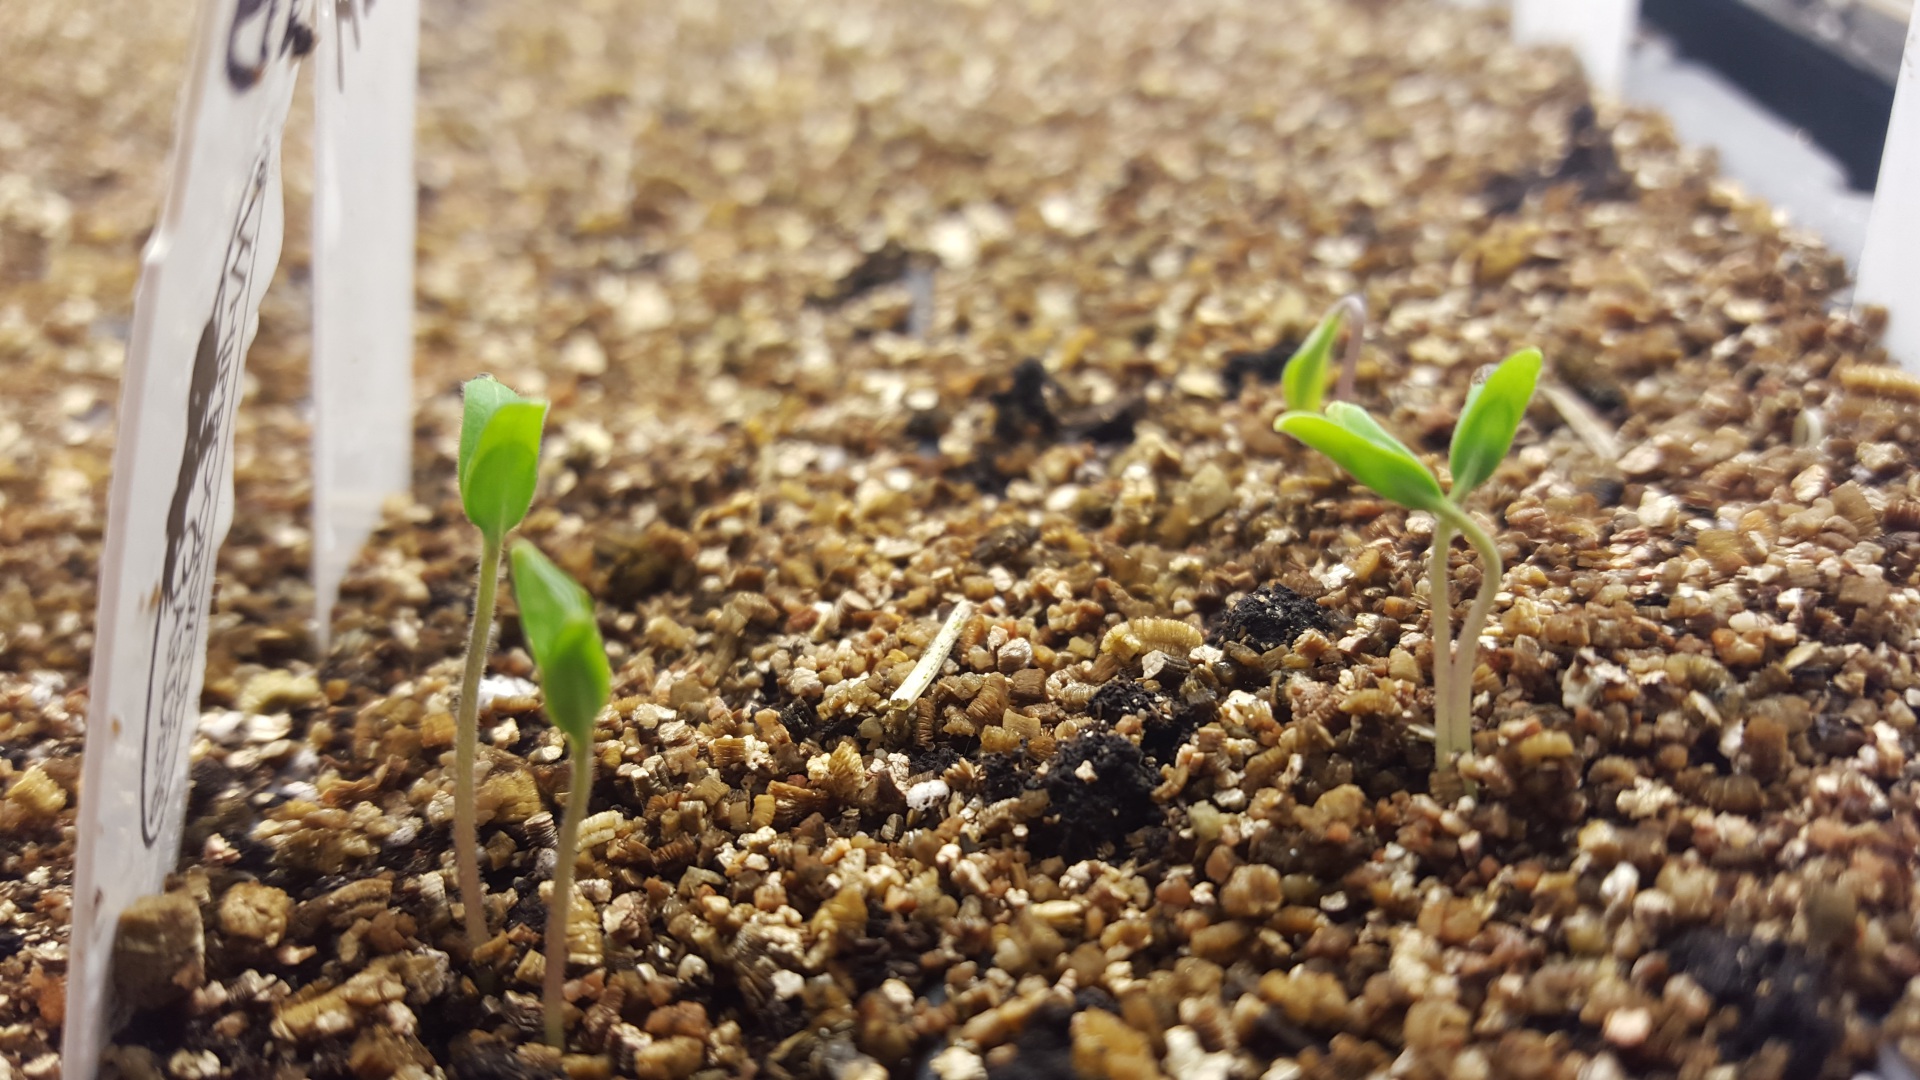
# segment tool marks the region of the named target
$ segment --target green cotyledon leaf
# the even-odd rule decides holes
[[[1284,405],[1291,411],[1316,412],[1321,409],[1327,389],[1331,382],[1333,346],[1345,316],[1345,306],[1337,306],[1327,314],[1289,358],[1282,372],[1282,390]]]
[[[1460,419],[1456,425],[1450,449],[1453,501],[1459,503],[1490,476],[1509,450],[1535,388],[1543,361],[1539,350],[1530,348],[1513,354],[1499,365],[1477,377],[1469,390]]]
[[[524,634],[540,675],[547,711],[553,723],[575,742],[589,740],[594,719],[607,702],[610,692],[610,667],[593,612],[592,600],[583,588],[528,541],[521,540],[511,550],[513,586]]]
[[[1330,458],[1359,482],[1389,500],[1413,510],[1431,510],[1445,498],[1436,479],[1426,467],[1359,407],[1336,402],[1325,415],[1302,412],[1286,412],[1276,420],[1275,429],[1290,435]]]
[[[521,397],[489,376],[481,376],[466,383],[458,467],[458,478],[463,507],[470,520],[496,542],[523,519],[530,506],[536,484],[541,435],[547,409],[546,401]]]
[[[1334,402],[1327,406],[1324,413],[1328,419],[1385,450],[1398,454],[1418,464],[1419,457],[1375,420],[1363,407],[1347,402]]]
[[[462,384],[463,414],[457,462],[457,473],[463,485],[478,436],[495,410],[504,404],[524,400],[519,395],[489,375],[480,375]]]

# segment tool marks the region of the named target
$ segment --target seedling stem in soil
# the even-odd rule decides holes
[[[525,517],[536,484],[540,437],[548,404],[521,397],[487,375],[466,382],[458,462],[458,480],[464,512],[483,535],[476,595],[456,719],[454,849],[469,948],[477,949],[489,939],[479,868],[475,786],[479,684],[485,671],[496,602],[503,536]]]
[[[1430,565],[1436,755],[1441,770],[1451,769],[1472,750],[1472,677],[1477,667],[1477,641],[1499,589],[1504,570],[1494,541],[1463,508],[1464,500],[1491,475],[1506,455],[1535,388],[1542,363],[1539,351],[1527,348],[1477,376],[1470,389],[1450,447],[1451,493],[1443,493],[1437,476],[1361,407],[1342,401],[1331,402],[1320,412],[1291,409],[1276,419],[1275,427],[1325,454],[1362,484],[1408,509],[1430,512],[1435,521]],[[1456,533],[1465,537],[1484,563],[1481,585],[1455,640],[1451,631],[1450,546]],[[1312,401],[1325,389],[1324,350],[1318,371],[1291,382],[1283,372],[1283,389],[1302,388],[1299,400]],[[1323,349],[1331,344],[1331,333],[1325,335]]]
[[[592,736],[594,721],[610,696],[611,672],[588,593],[529,542],[521,539],[512,550],[514,591],[525,636],[542,680],[548,716],[566,737],[571,760],[571,786],[558,838],[557,856],[546,924],[543,1006],[547,1042],[557,1048],[563,1047],[563,985],[568,954],[567,939],[572,910],[574,872],[581,824],[587,810],[593,775]]]

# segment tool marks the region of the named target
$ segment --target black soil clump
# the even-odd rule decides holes
[[[1301,344],[1301,338],[1281,339],[1269,348],[1260,351],[1232,353],[1226,357],[1222,378],[1228,400],[1237,400],[1249,380],[1275,384],[1280,378],[1286,363]]]
[[[1006,388],[988,395],[995,412],[993,434],[997,443],[1072,441],[1087,441],[1107,445],[1123,445],[1132,441],[1136,423],[1144,408],[1144,398],[1137,394],[1124,395],[1105,403],[1078,406],[1067,399],[1066,392],[1037,359],[1029,358],[1018,363]]]
[[[1281,585],[1269,584],[1248,593],[1221,615],[1213,627],[1212,639],[1217,642],[1238,641],[1257,651],[1264,652],[1282,645],[1290,645],[1305,631],[1312,629],[1325,633],[1333,631],[1333,623],[1327,612],[1313,601]]]
[[[983,754],[978,761],[982,771],[981,793],[989,803],[1019,796],[1027,788],[1027,775],[1013,755],[1000,753]]]
[[[817,709],[811,701],[803,698],[795,698],[780,709],[780,722],[797,742],[812,735],[820,725],[820,721]]]
[[[914,410],[909,414],[904,430],[905,436],[922,444],[927,453],[938,454],[938,440],[946,433],[951,423],[951,416],[939,405],[928,408]]]
[[[1052,439],[1061,429],[1051,398],[1058,393],[1058,388],[1038,359],[1028,358],[1016,365],[1008,388],[989,395],[989,400],[995,409],[994,434],[997,441],[1012,442],[1033,438]]]
[[[1550,178],[1552,183],[1576,182],[1579,186],[1582,198],[1587,201],[1605,201],[1631,198],[1636,190],[1632,178],[1621,166],[1613,142],[1611,131],[1600,126],[1593,105],[1584,102],[1570,115],[1568,152]]]
[[[1147,718],[1140,739],[1141,749],[1152,761],[1169,765],[1180,747],[1188,741],[1199,728],[1214,721],[1218,715],[1218,704],[1210,698],[1196,700],[1176,701],[1169,714],[1161,718]]]
[[[1088,712],[1096,719],[1110,724],[1130,715],[1141,719],[1140,748],[1149,760],[1166,764],[1198,727],[1213,720],[1218,708],[1211,702],[1178,702],[1140,682],[1128,679],[1114,679],[1100,686],[1088,703]]]
[[[1031,783],[1046,790],[1051,798],[1046,820],[1034,832],[1031,848],[1040,859],[1056,854],[1071,862],[1116,855],[1126,834],[1161,821],[1162,815],[1151,795],[1158,782],[1157,774],[1146,762],[1142,750],[1126,738],[1109,732],[1077,736],[1059,747],[1044,773]]]
[[[538,881],[528,876],[514,879],[513,886],[519,893],[519,898],[512,909],[508,925],[524,927],[536,933],[544,933],[548,908],[539,898]]]
[[[1136,681],[1129,679],[1112,679],[1100,687],[1088,702],[1087,709],[1094,718],[1109,723],[1115,722],[1127,715],[1136,715],[1144,720],[1164,715],[1163,698]]]
[[[1822,966],[1802,950],[1780,941],[1763,941],[1704,927],[1688,930],[1666,948],[1672,968],[1689,975],[1716,1000],[1739,1009],[1739,1020],[1723,1037],[1723,1045],[1732,1057],[1743,1059],[1758,1051],[1768,1039],[1786,1042],[1790,1052],[1786,1076],[1816,1076],[1839,1038],[1839,1030],[1822,1003],[1830,999]]]
[[[869,253],[846,274],[831,285],[817,290],[808,299],[809,306],[828,307],[840,305],[874,289],[901,281],[905,276],[913,257],[912,253],[896,242],[889,241],[880,248]]]
[[[930,747],[909,747],[906,752],[908,758],[910,775],[919,775],[925,773],[942,774],[961,759],[959,752],[950,744],[936,744]]]
[[[1580,199],[1586,202],[1627,200],[1634,196],[1635,190],[1631,175],[1620,165],[1610,130],[1600,126],[1594,109],[1590,103],[1583,103],[1570,114],[1567,151],[1553,169],[1527,174],[1500,173],[1491,177],[1484,186],[1483,193],[1490,216],[1504,216],[1516,212],[1533,192],[1565,183],[1576,183]]]

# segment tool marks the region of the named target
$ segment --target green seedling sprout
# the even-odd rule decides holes
[[[610,667],[588,593],[529,542],[520,539],[511,550],[513,586],[524,634],[540,675],[549,719],[566,735],[571,763],[571,785],[561,827],[546,927],[543,1005],[547,1043],[561,1048],[563,1027],[562,998],[575,864],[580,826],[587,809],[593,774],[592,733],[595,719],[610,698]]]
[[[1351,294],[1335,302],[1315,328],[1290,357],[1282,372],[1282,393],[1288,409],[1309,412],[1320,412],[1331,379],[1330,366],[1334,345],[1344,324],[1348,330],[1340,378],[1339,393],[1342,398],[1352,397],[1359,354],[1365,327],[1366,311],[1363,299],[1358,294]]]
[[[475,784],[479,684],[484,673],[495,610],[503,537],[526,516],[536,485],[539,450],[547,402],[523,398],[485,374],[466,383],[458,459],[458,483],[465,514],[483,535],[476,596],[456,720],[455,815],[454,849],[470,949],[477,949],[489,939],[479,870]]]
[[[1543,361],[1539,350],[1527,348],[1475,378],[1450,446],[1451,494],[1444,493],[1434,473],[1359,406],[1336,400],[1321,413],[1291,409],[1276,420],[1275,427],[1322,453],[1378,495],[1409,509],[1430,512],[1435,520],[1430,567],[1436,750],[1440,768],[1448,769],[1471,752],[1472,718],[1472,678],[1477,662],[1477,643],[1504,574],[1495,542],[1464,509],[1464,500],[1491,475],[1508,451],[1535,388]],[[1460,629],[1461,648],[1455,650],[1450,625],[1449,552],[1454,534],[1464,535],[1481,559],[1486,573]]]

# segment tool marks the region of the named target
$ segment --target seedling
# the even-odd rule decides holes
[[[588,806],[593,770],[591,737],[595,718],[607,703],[610,692],[610,667],[588,594],[528,541],[520,540],[512,548],[513,585],[524,634],[540,674],[548,718],[566,735],[571,763],[571,785],[561,827],[546,926],[543,1009],[548,1043],[562,1047],[562,990],[568,954],[567,941],[579,831]]]
[[[1493,540],[1462,507],[1467,496],[1490,476],[1508,452],[1535,387],[1543,361],[1538,349],[1526,349],[1475,377],[1450,446],[1451,494],[1444,493],[1435,474],[1359,406],[1336,400],[1321,413],[1297,410],[1281,414],[1274,426],[1322,453],[1380,496],[1410,509],[1431,513],[1435,520],[1430,569],[1433,638],[1436,751],[1440,767],[1446,769],[1471,752],[1472,715],[1471,684],[1477,661],[1477,641],[1499,589],[1504,570]],[[1479,590],[1461,627],[1462,649],[1452,646],[1448,557],[1454,533],[1463,534],[1480,557],[1485,571]]]
[[[1315,328],[1290,357],[1282,372],[1282,394],[1288,409],[1309,412],[1320,412],[1330,379],[1329,370],[1333,348],[1344,323],[1348,330],[1338,392],[1343,399],[1352,396],[1358,359],[1366,322],[1365,301],[1356,293],[1335,301]]]
[[[482,534],[477,590],[456,721],[455,818],[454,848],[470,948],[478,949],[488,938],[478,855],[475,784],[479,684],[484,673],[496,603],[503,537],[525,517],[535,491],[541,435],[548,403],[522,397],[485,374],[466,383],[458,460],[458,483],[465,513]]]

